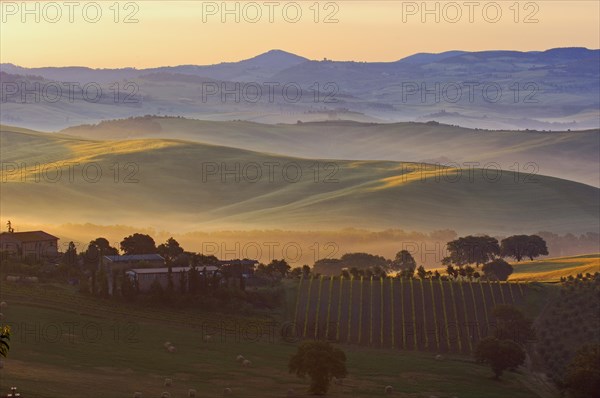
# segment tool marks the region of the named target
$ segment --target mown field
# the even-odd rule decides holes
[[[290,387],[303,397],[308,383],[287,372],[287,362],[299,343],[291,336],[284,340],[278,332],[284,324],[286,310],[271,317],[264,316],[246,317],[155,308],[143,308],[138,305],[99,300],[79,295],[71,289],[58,285],[26,286],[1,282],[2,299],[9,304],[4,310],[4,320],[13,326],[12,348],[1,372],[0,390],[4,393],[9,386],[18,386],[24,397],[127,397],[139,390],[146,397],[158,397],[164,391],[170,391],[173,397],[185,397],[189,388],[195,388],[201,397],[221,397],[225,388],[232,388],[232,397],[284,397]],[[442,361],[435,360],[435,353],[372,348],[355,345],[341,344],[347,355],[349,375],[342,385],[333,385],[329,395],[333,397],[359,397],[382,396],[385,385],[393,385],[397,397],[442,397],[503,398],[509,396],[519,398],[545,396],[544,389],[526,369],[518,373],[508,372],[501,381],[491,381],[488,367],[475,364],[469,357],[462,355],[445,355]],[[246,369],[234,360],[239,353],[252,361],[252,366]],[[169,340],[178,350],[169,354],[162,345]],[[173,378],[173,385],[169,388],[163,386],[164,378]],[[295,308],[292,301],[287,307]],[[290,297],[297,291],[290,290]]]
[[[518,263],[512,263],[515,272],[508,279],[512,281],[534,281],[555,282],[560,281],[561,276],[565,278],[571,276],[575,277],[578,273],[584,275],[587,273],[593,274],[600,271],[600,254],[585,255],[555,258],[537,260]]]
[[[497,304],[522,304],[528,291],[527,285],[520,283],[454,282],[414,279],[379,279],[373,280],[361,279],[320,278],[301,279],[298,291],[298,300],[294,318],[298,333],[305,338],[326,338],[333,341],[383,348],[470,354],[476,344],[481,338],[493,333],[495,322],[492,312]]]

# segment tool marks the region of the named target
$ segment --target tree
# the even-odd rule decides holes
[[[459,273],[458,269],[453,266],[450,264],[448,264],[446,270],[447,275],[453,278],[457,278]]]
[[[109,296],[109,288],[108,275],[103,268],[99,268],[101,269],[97,272],[97,279],[99,291],[98,292],[99,295],[104,298],[108,298]]]
[[[63,257],[63,262],[64,264],[69,270],[73,268],[77,265],[77,251],[75,245],[73,241],[70,241],[68,247]]]
[[[308,278],[309,277],[311,273],[311,269],[310,266],[309,266],[305,264],[305,265],[302,266],[302,273],[304,278]]]
[[[120,245],[121,250],[127,255],[146,254],[153,254],[157,253],[157,249],[155,245],[155,241],[149,235],[134,233],[134,234],[124,238]]]
[[[187,277],[185,272],[184,271],[180,271],[179,280],[179,286],[180,292],[183,296],[186,292],[187,282]]]
[[[195,264],[192,264],[192,265],[189,271],[188,278],[188,290],[190,294],[197,294],[200,288],[200,276]]]
[[[496,279],[502,281],[506,281],[513,272],[513,267],[503,259],[497,259],[485,264],[482,268],[482,270],[488,279]]]
[[[114,247],[112,247],[107,239],[102,237],[100,237],[90,242],[90,246],[94,246],[99,249],[101,250],[103,255],[118,255],[118,250]]]
[[[496,238],[485,235],[483,236],[470,236],[462,237],[447,243],[447,249],[450,255],[442,260],[444,265],[454,264],[460,266],[471,264],[481,265],[493,260],[496,256],[500,255],[500,247]]]
[[[173,264],[177,258],[184,253],[184,249],[180,245],[175,239],[171,237],[165,242],[167,243],[160,244],[156,250],[165,260],[168,265]]]
[[[328,390],[330,382],[333,377],[340,378],[344,378],[347,374],[346,363],[346,357],[343,351],[331,345],[330,343],[321,341],[306,341],[299,346],[296,354],[291,357],[289,363],[289,369],[290,373],[295,373],[299,377],[305,377],[307,374],[311,379],[311,383],[309,389],[310,393],[316,395],[325,395]]]
[[[600,397],[600,344],[594,344],[581,347],[577,352],[575,356],[567,366],[565,373],[565,382],[567,387],[571,390],[575,397],[580,398],[588,397],[595,398]]]
[[[132,281],[123,269],[121,277],[121,294],[124,299],[128,301],[133,301],[137,293],[134,283]]]
[[[273,271],[278,273],[281,274],[281,277],[285,277],[288,273],[291,268],[289,264],[287,263],[285,259],[278,260],[274,259],[266,266],[272,268]]]
[[[341,268],[347,268],[356,267],[359,269],[365,269],[377,266],[379,266],[386,269],[389,265],[389,261],[382,256],[374,255],[367,253],[345,253],[340,259],[341,264]],[[316,268],[314,272],[319,272]]]
[[[548,251],[546,241],[541,237],[537,235],[516,235],[503,239],[501,242],[501,255],[504,257],[510,257],[516,259],[519,263],[524,257],[528,257],[531,260],[542,255],[548,255]]]
[[[493,314],[497,322],[496,327],[495,336],[501,340],[506,339],[514,341],[520,344],[523,344],[534,338],[535,334],[532,327],[532,323],[516,306],[501,304],[494,307]]]
[[[524,363],[526,354],[523,349],[516,343],[510,340],[499,340],[498,338],[490,336],[483,339],[477,344],[474,355],[477,362],[489,364],[497,379],[501,376],[504,370],[510,369],[514,369]]]
[[[5,357],[7,357],[8,353],[10,349],[10,338],[11,334],[9,326],[0,326],[0,356]]]
[[[402,250],[396,254],[395,259],[391,263],[390,268],[395,271],[408,271],[412,270],[411,275],[416,268],[416,262],[410,252],[406,250]]]

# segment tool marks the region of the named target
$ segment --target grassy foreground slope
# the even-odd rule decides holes
[[[533,181],[523,174],[486,172],[476,168],[472,171],[389,161],[360,161],[303,159],[171,139],[143,139],[120,141],[99,141],[2,127],[0,136],[2,162],[17,167],[15,172],[4,167],[2,178],[2,217],[14,217],[24,223],[37,220],[58,224],[69,222],[77,223],[122,224],[185,231],[201,228],[289,228],[292,224],[296,230],[352,227],[427,230],[450,228],[463,232],[511,233],[516,230],[535,232],[540,230],[580,233],[598,230],[600,190],[591,186],[541,175]],[[203,173],[208,165],[217,169],[214,173]],[[68,164],[75,165],[71,179]],[[224,173],[237,168],[233,175]]]
[[[272,152],[290,156],[317,158],[408,161],[446,164],[450,162],[462,163],[466,162],[497,163],[504,169],[553,176],[598,186],[599,177],[598,173],[599,161],[597,154],[600,149],[600,131],[594,130],[579,132],[497,131],[476,130],[447,125],[435,125],[424,123],[397,123],[385,124],[339,121],[268,125],[244,121],[217,122],[179,118],[144,117],[132,119],[103,122],[95,126],[78,126],[65,129],[62,133],[95,139],[116,139],[169,138],[236,147],[262,152]],[[537,170],[531,165],[525,166],[529,163],[536,163]]]
[[[14,331],[10,356],[4,363],[0,388],[4,394],[8,386],[17,385],[22,395],[30,398],[100,396],[108,398],[132,396],[134,391],[141,391],[145,397],[160,396],[162,391],[170,391],[173,397],[185,397],[189,388],[197,389],[200,397],[221,396],[224,388],[232,388],[232,397],[282,397],[292,387],[301,397],[307,386],[306,382],[287,372],[287,361],[296,349],[296,343],[281,341],[277,335],[272,341],[266,333],[260,342],[255,340],[255,328],[260,319],[237,318],[240,329],[249,334],[228,334],[223,339],[211,329],[212,340],[206,341],[202,326],[205,322],[235,321],[234,317],[198,312],[194,316],[174,310],[150,309],[81,297],[71,290],[56,285],[22,286],[2,282],[2,300],[9,302],[4,311],[5,319],[12,324]],[[333,385],[329,397],[358,397],[381,396],[386,385],[395,386],[395,396],[409,398],[437,396],[442,397],[493,398],[531,398],[539,396],[539,388],[526,370],[520,373],[507,372],[500,382],[491,380],[489,367],[474,364],[467,357],[449,357],[442,361],[436,361],[432,353],[424,354],[407,351],[390,351],[344,346],[348,359],[349,375],[343,386]],[[252,360],[252,367],[246,369],[234,360],[239,353]],[[177,353],[168,353],[162,346],[167,340],[177,347]],[[173,378],[173,386],[169,388],[162,386],[166,377]],[[155,312],[153,320],[144,315]]]
[[[555,282],[560,281],[561,277],[575,276],[578,274],[584,274],[588,273],[593,274],[600,271],[600,254],[592,254],[588,255],[543,259],[512,264],[514,268],[514,273],[508,278],[512,281],[532,281]]]

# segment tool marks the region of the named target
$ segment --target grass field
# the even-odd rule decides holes
[[[544,259],[517,263],[512,263],[515,272],[510,276],[509,280],[514,281],[534,281],[553,282],[560,281],[561,277],[575,276],[580,273],[584,275],[587,273],[593,274],[600,271],[600,254],[585,255]]]
[[[2,283],[2,299],[9,303],[4,310],[5,320],[13,325],[12,348],[2,370],[1,389],[3,393],[11,385],[18,386],[24,397],[131,397],[134,391],[141,391],[144,397],[158,397],[162,391],[170,391],[173,397],[186,397],[188,388],[195,388],[203,398],[221,396],[225,387],[232,388],[232,397],[284,397],[289,387],[303,395],[308,383],[287,372],[287,360],[296,348],[296,342],[286,342],[266,332],[260,341],[256,340],[257,325],[264,325],[269,321],[278,324],[282,318],[249,317],[244,318],[205,313],[194,314],[157,308],[141,309],[134,305],[122,305],[79,296],[71,290],[57,285],[25,286]],[[437,362],[432,353],[380,350],[342,345],[347,354],[349,375],[342,385],[332,385],[331,397],[365,397],[382,395],[385,385],[393,385],[397,397],[442,397],[503,398],[508,396],[518,398],[542,396],[534,378],[525,370],[521,373],[506,373],[502,381],[493,381],[488,367],[474,364],[469,357],[451,356]],[[252,367],[246,369],[234,360],[239,353],[252,361]],[[214,327],[222,322],[230,327],[229,333],[220,334]],[[162,347],[167,340],[177,347],[177,352],[169,353]],[[171,388],[162,386],[166,376],[174,380]]]

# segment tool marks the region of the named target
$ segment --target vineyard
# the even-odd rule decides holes
[[[528,286],[520,283],[457,281],[443,281],[427,279],[355,279],[322,277],[301,279],[299,283],[294,318],[297,333],[301,338],[318,339],[383,348],[461,353],[469,354],[480,339],[494,332],[493,307],[499,304],[522,304]]]

